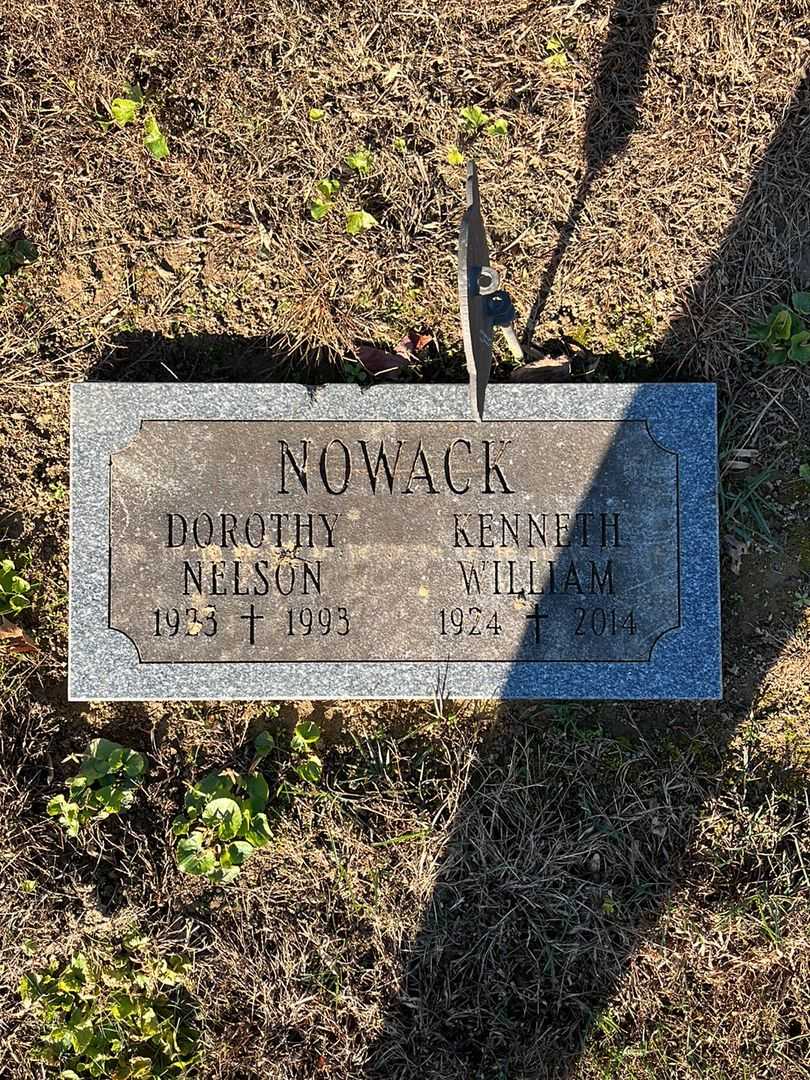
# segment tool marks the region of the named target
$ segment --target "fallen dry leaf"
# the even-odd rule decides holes
[[[28,655],[40,652],[39,646],[20,628],[2,616],[0,616],[0,648],[18,655]]]
[[[549,355],[537,358],[516,367],[510,373],[510,381],[521,383],[536,383],[561,382],[567,380],[571,373],[571,362],[567,356],[553,356]]]
[[[368,373],[375,376],[393,374],[401,370],[407,366],[407,358],[400,354],[391,352],[371,346],[360,345],[355,350],[358,361]]]
[[[420,351],[428,346],[433,340],[433,335],[420,333],[413,330],[409,330],[396,347],[395,352],[402,356],[407,357],[415,355]]]
[[[744,541],[740,540],[732,534],[725,534],[723,537],[723,547],[730,560],[730,568],[735,575],[739,575],[741,567],[742,558],[750,551],[751,545],[751,541]]]

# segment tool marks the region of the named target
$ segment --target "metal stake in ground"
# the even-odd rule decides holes
[[[465,353],[470,382],[470,403],[473,416],[479,422],[483,416],[485,396],[492,365],[492,332],[494,326],[501,326],[510,350],[517,359],[524,360],[524,354],[513,328],[515,310],[508,293],[499,288],[499,275],[489,264],[489,250],[480,205],[476,165],[472,160],[468,165],[467,188],[467,208],[461,222],[458,249],[458,277],[460,312]]]

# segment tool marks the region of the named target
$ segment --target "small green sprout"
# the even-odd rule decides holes
[[[82,826],[94,820],[99,821],[128,809],[132,804],[138,786],[146,770],[146,761],[140,753],[103,738],[92,740],[81,760],[78,773],[67,782],[68,795],[58,794],[47,805],[47,815],[55,817],[71,836],[77,836]],[[67,760],[79,760],[74,757]]]
[[[453,145],[449,149],[447,153],[447,162],[451,165],[456,166],[464,164],[465,160],[464,154],[459,149],[457,146]]]
[[[469,105],[459,111],[459,119],[464,130],[469,135],[475,135],[490,121],[485,111],[476,105]]]
[[[163,957],[147,949],[148,940],[131,934],[120,949],[106,950],[94,959],[79,951],[62,964],[54,958],[46,970],[24,974],[19,989],[24,1008],[37,1017],[44,1029],[34,1050],[34,1059],[59,1070],[61,1080],[80,1080],[85,1077],[155,1080],[186,1077],[199,1066],[198,1035],[188,994],[192,962],[178,953]]]
[[[315,185],[316,194],[309,204],[310,215],[314,221],[320,221],[327,215],[334,205],[334,199],[340,189],[340,181],[326,178],[317,181]]]
[[[810,485],[810,464],[804,463],[799,466],[799,476],[801,480]]]
[[[160,160],[166,158],[169,154],[168,144],[165,135],[162,133],[157,121],[152,113],[148,113],[144,118],[144,145],[155,160]]]
[[[476,135],[489,121],[487,114],[483,112],[479,106],[474,105],[465,107],[460,110],[460,121],[463,128],[468,135]]]
[[[308,110],[308,118],[310,122],[317,123],[324,119],[326,114],[324,109],[313,107]]]
[[[401,136],[396,136],[393,140],[393,147],[397,152],[401,153],[405,153],[407,149],[407,146],[405,138]]]
[[[0,240],[0,291],[4,286],[8,278],[23,266],[33,264],[38,258],[38,251],[34,244],[22,237],[12,241]]]
[[[566,68],[569,62],[563,40],[558,35],[552,35],[546,43],[546,49],[547,55],[543,62],[548,67],[554,70],[561,70]]]
[[[347,213],[346,220],[345,231],[350,235],[354,236],[377,226],[379,223],[375,217],[369,213],[363,210],[351,211]]]
[[[345,160],[347,167],[361,176],[369,175],[373,166],[373,156],[370,150],[365,147],[361,147],[347,156]]]
[[[469,136],[474,136],[483,130],[486,135],[502,137],[508,134],[508,122],[501,118],[490,118],[478,105],[466,107],[460,110],[460,121],[463,131]]]
[[[120,128],[134,121],[143,105],[144,100],[142,91],[139,85],[135,83],[128,87],[122,96],[112,99],[110,106],[110,115],[113,123]]]
[[[10,615],[15,616],[25,609],[31,606],[30,593],[33,587],[29,580],[23,577],[19,572],[24,567],[17,567],[11,558],[0,558],[0,616]]]
[[[320,728],[314,723],[307,721],[301,721],[295,727],[291,740],[291,748],[296,757],[293,763],[293,769],[300,778],[308,783],[315,784],[320,780],[322,773],[322,761],[313,748],[321,738]]]
[[[508,121],[502,118],[498,118],[489,123],[485,128],[485,132],[487,135],[499,137],[505,137],[508,133]]]
[[[772,309],[766,321],[751,324],[748,328],[748,338],[760,344],[764,350],[766,363],[773,366],[794,362],[802,365],[810,363],[810,331],[801,316],[810,315],[810,292],[793,292],[791,299],[791,306],[779,305]]]
[[[145,103],[143,92],[140,86],[136,83],[128,87],[125,94],[110,101],[110,121],[102,121],[102,127],[106,129],[112,124],[122,128],[135,121],[141,113]],[[169,155],[168,143],[153,113],[149,111],[143,115],[143,140],[145,148],[155,160],[162,160]]]

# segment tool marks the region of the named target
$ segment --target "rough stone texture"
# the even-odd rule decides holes
[[[705,385],[581,386],[490,386],[484,423],[471,422],[465,386],[379,386],[363,392],[352,386],[83,384],[73,387],[70,698],[199,698],[492,696],[558,698],[717,697],[720,691],[715,405],[714,387]],[[384,464],[376,468],[381,445],[396,473],[390,486]]]

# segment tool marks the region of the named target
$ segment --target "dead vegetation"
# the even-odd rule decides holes
[[[21,1011],[16,986],[22,971],[138,925],[160,948],[193,954],[207,1077],[458,1079],[806,1078],[810,1041],[810,875],[807,790],[810,765],[809,489],[797,476],[809,458],[807,369],[766,367],[750,350],[744,325],[810,281],[810,106],[805,65],[810,28],[806,2],[601,3],[388,6],[374,3],[180,4],[122,8],[91,0],[9,5],[0,56],[0,234],[33,241],[40,257],[6,275],[0,290],[0,550],[30,551],[37,594],[20,621],[42,651],[0,660],[0,1075],[18,1080],[44,1075],[29,1055],[36,1027]],[[716,378],[724,395],[723,480],[734,506],[724,584],[726,701],[718,706],[512,705],[341,703],[313,708],[328,743],[323,783],[275,823],[275,838],[227,892],[178,874],[168,828],[189,779],[238,760],[249,734],[269,720],[261,705],[65,704],[67,533],[67,379],[340,379],[340,362],[360,340],[390,349],[407,331],[427,329],[437,340],[406,378],[462,378],[453,266],[464,171],[447,160],[454,145],[477,156],[495,259],[524,317],[544,287],[535,340],[574,335],[607,360],[610,377]],[[67,774],[63,758],[102,733],[148,755],[151,777],[133,811],[68,840],[44,812]],[[171,153],[153,161],[133,128],[103,130],[98,117],[132,79],[148,93]],[[508,136],[464,138],[458,111],[472,103],[508,122]],[[336,208],[317,224],[306,210],[316,180],[341,178]],[[343,211],[363,206],[380,224],[355,238],[345,234]],[[361,145],[374,154],[369,177],[348,175],[344,159]],[[738,494],[764,469],[764,507]],[[277,723],[288,728],[312,706],[286,704]],[[745,538],[756,510],[764,513],[770,535]]]

